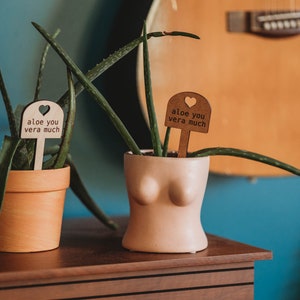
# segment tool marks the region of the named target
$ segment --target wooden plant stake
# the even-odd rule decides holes
[[[194,92],[182,92],[173,96],[169,101],[167,107],[165,122],[165,126],[170,127],[177,128],[181,129],[180,141],[179,142],[178,157],[186,157],[188,149],[189,138],[190,136],[190,131],[195,131],[204,133],[208,133],[211,112],[211,108],[208,100],[201,95]]]
[[[36,139],[36,145],[34,166],[34,170],[42,170],[43,159],[45,140],[47,138],[60,138],[62,135],[64,114],[62,108],[56,103],[51,101],[45,100],[38,100],[40,101],[35,101],[30,104],[24,109],[22,117],[21,130],[21,138],[28,139]]]

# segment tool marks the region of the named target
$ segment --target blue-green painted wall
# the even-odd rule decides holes
[[[209,180],[202,213],[202,221],[206,231],[260,247],[272,250],[274,257],[272,261],[257,262],[255,274],[255,300],[296,299],[300,294],[300,179],[295,177],[279,178],[260,178],[254,183],[245,178],[218,176],[210,174]],[[86,69],[101,59],[114,46],[118,47],[139,33],[142,15],[135,16],[133,12],[123,19],[119,19],[125,2],[133,4],[141,1],[101,0],[53,0],[49,1],[27,0],[0,0],[0,66],[11,98],[15,104],[21,101],[30,101],[33,95],[39,55],[44,44],[42,39],[29,22],[36,21],[52,33],[58,26],[63,30],[58,38],[71,55],[82,68]],[[72,155],[91,193],[103,209],[112,216],[129,213],[122,169],[122,154],[125,148],[119,137],[95,104],[84,94],[78,101],[79,109],[76,122],[76,130],[72,145]],[[56,55],[52,53],[49,57],[42,97],[56,99],[66,89],[65,69]],[[97,84],[104,89],[108,98],[113,90],[120,89],[129,95],[135,87],[131,85],[134,76],[117,77],[116,83],[111,80],[119,71],[117,66],[106,78]],[[89,216],[89,213],[69,191],[65,209],[65,217],[82,216]],[[4,107],[0,103],[0,138],[9,131],[4,113]],[[114,27],[119,20],[126,24],[127,20],[133,20],[120,28]],[[139,128],[145,128],[143,122],[139,119]],[[148,6],[151,1],[145,1]]]

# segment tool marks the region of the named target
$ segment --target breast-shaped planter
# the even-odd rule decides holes
[[[122,243],[124,248],[134,251],[165,253],[184,253],[201,251],[207,247],[207,238],[202,226],[200,217],[202,204],[206,188],[209,169],[209,157],[193,158],[159,157],[148,155],[134,155],[129,152],[124,154],[124,169],[127,189],[130,206],[130,216],[128,225]]]
[[[5,252],[31,252],[44,251],[54,249],[59,246],[64,205],[66,190],[69,186],[70,182],[70,166],[61,169],[41,170],[20,170],[10,171],[7,182],[5,195],[0,214],[0,251]]]

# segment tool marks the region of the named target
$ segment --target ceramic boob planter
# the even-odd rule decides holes
[[[128,226],[122,242],[123,247],[134,251],[167,253],[179,253],[194,252],[202,250],[207,247],[207,238],[201,224],[200,215],[203,199],[206,187],[209,169],[209,157],[195,158],[186,158],[160,157],[144,155],[134,155],[130,153],[126,153],[124,157],[124,167],[128,194],[130,206],[130,216]]]
[[[5,252],[32,252],[49,250],[57,248],[59,245],[64,204],[66,190],[69,186],[70,182],[70,166],[60,169],[46,170],[10,171],[6,187],[6,191],[3,204],[0,213],[0,251]]]

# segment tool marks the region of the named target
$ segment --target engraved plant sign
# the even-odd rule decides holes
[[[56,103],[51,101],[45,100],[39,100],[31,103],[24,109],[22,117],[21,132],[21,138],[28,139],[36,139],[36,146],[34,166],[34,170],[41,170],[42,168],[45,139],[50,139],[59,138],[62,136],[63,124],[64,116],[62,108]]]
[[[187,152],[188,148],[188,144],[190,135],[190,131],[195,131],[205,133],[207,133],[209,129],[210,118],[211,114],[211,108],[208,100],[201,95],[197,93],[193,92],[182,92],[174,95],[169,101],[167,107],[165,122],[165,126],[170,127],[181,129],[181,132],[179,144],[178,157],[186,157]]]

